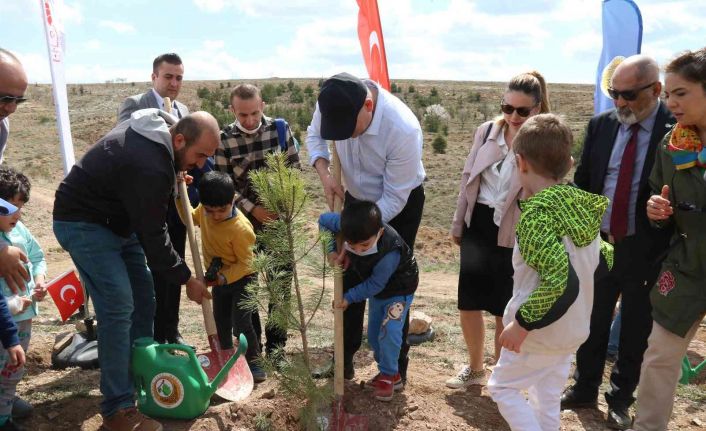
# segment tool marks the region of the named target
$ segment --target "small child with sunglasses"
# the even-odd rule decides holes
[[[5,242],[21,249],[28,257],[27,267],[30,278],[19,293],[11,291],[4,279],[0,279],[0,290],[11,314],[15,328],[16,335],[9,337],[2,335],[3,347],[0,351],[0,389],[0,430],[15,430],[19,429],[11,419],[13,405],[16,401],[15,391],[17,385],[24,375],[24,352],[28,349],[31,337],[33,318],[38,315],[37,302],[43,300],[46,295],[45,277],[47,268],[43,251],[34,237],[20,220],[22,208],[29,199],[31,185],[26,176],[4,165],[0,169],[0,236]],[[0,330],[0,334],[8,333],[8,330]],[[7,324],[1,325],[8,329]]]

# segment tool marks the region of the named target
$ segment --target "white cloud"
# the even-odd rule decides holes
[[[198,8],[207,12],[218,12],[222,10],[226,6],[226,2],[223,0],[194,0],[194,3]]]
[[[62,17],[65,24],[69,24],[78,25],[83,22],[83,14],[80,5],[77,3],[71,4],[67,2],[62,3],[64,6],[62,10]]]
[[[123,22],[107,20],[101,20],[98,26],[111,29],[119,33],[124,34],[131,33],[135,33],[135,28],[131,24]]]
[[[226,43],[222,40],[205,40],[203,43],[204,48],[208,50],[216,50],[224,48],[225,44]]]
[[[339,16],[353,9],[358,10],[357,2],[350,0],[340,0],[336,1],[326,0],[291,0],[275,2],[263,2],[260,0],[192,0],[195,6],[201,10],[211,13],[221,12],[226,9],[232,9],[243,15],[251,17],[306,17],[324,14],[329,14],[332,16]]]
[[[82,45],[85,49],[94,51],[102,48],[102,44],[99,40],[95,39],[92,39],[87,41]]]
[[[597,31],[592,30],[584,33],[577,34],[565,40],[562,47],[562,53],[565,57],[572,58],[580,58],[592,53],[601,52],[603,40],[602,38],[602,34]]]
[[[42,83],[51,82],[51,78],[48,59],[45,51],[43,54],[32,52],[15,52],[22,64],[27,74],[28,80],[30,83],[34,83],[38,82]]]

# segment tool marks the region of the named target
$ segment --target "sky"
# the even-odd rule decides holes
[[[109,80],[150,81],[152,59],[163,52],[176,52],[183,58],[186,80],[214,80],[280,77],[325,77],[344,71],[360,76],[367,76],[357,35],[357,4],[355,0],[65,0],[64,18],[66,38],[66,80],[71,83],[105,82]],[[550,82],[593,83],[602,45],[600,0],[378,0],[390,79],[505,81],[520,72],[536,69]],[[702,48],[706,43],[706,0],[636,0],[643,17],[643,51],[663,63],[682,50]],[[39,0],[0,0],[0,46],[16,53],[24,64],[31,82],[47,83],[51,81]]]

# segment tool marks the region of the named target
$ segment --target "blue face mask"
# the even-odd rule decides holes
[[[375,254],[378,252],[377,242],[378,242],[382,233],[379,232],[375,240],[373,245],[368,249],[360,252],[353,250],[351,246],[349,245],[347,241],[344,241],[343,246],[345,250],[356,255],[361,256],[367,256]]]

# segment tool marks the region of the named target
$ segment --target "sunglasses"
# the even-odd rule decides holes
[[[22,96],[0,96],[0,104],[8,104],[14,102],[18,105],[26,101],[28,99]]]
[[[702,208],[691,202],[679,202],[676,204],[676,208],[683,211],[692,212],[706,212],[706,208]]]
[[[512,115],[516,111],[519,116],[524,117],[528,117],[536,105],[531,107],[515,107],[509,104],[501,103],[500,106],[502,112],[508,115]]]
[[[651,83],[637,89],[622,91],[618,91],[610,87],[607,89],[608,93],[612,99],[617,100],[621,97],[626,101],[633,101],[637,99],[639,92],[640,92],[654,85],[656,82]]]

